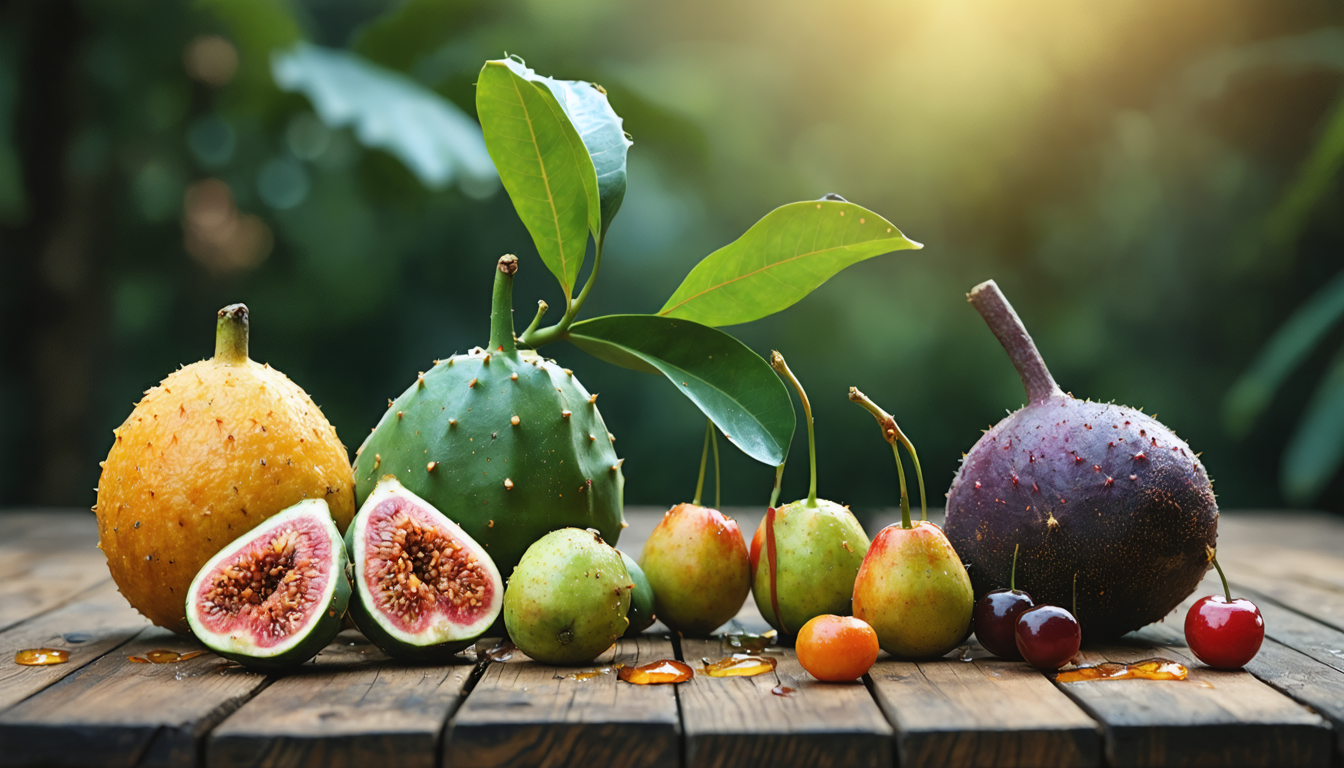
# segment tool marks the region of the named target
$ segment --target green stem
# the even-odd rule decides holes
[[[715,509],[721,509],[721,479],[719,457],[719,451],[717,443],[717,431],[712,431],[712,440],[715,474],[715,490],[716,498]]]
[[[804,410],[808,431],[810,470],[810,481],[807,507],[817,507],[817,475],[815,441],[812,413],[809,400],[801,384],[789,368],[782,355],[777,351],[772,351],[770,364],[780,375],[785,377],[797,390]]]
[[[525,338],[536,330],[550,306],[543,300],[539,300],[537,313],[533,320],[523,333],[521,338]]]
[[[784,462],[777,466],[775,480],[768,506],[770,508],[775,508],[781,491],[782,478],[785,466]]]
[[[1015,576],[1016,564],[1020,547],[1020,543],[1015,544],[1014,554],[1010,574],[1010,591],[1015,591]]]
[[[1225,593],[1227,602],[1231,603],[1232,599],[1228,582],[1222,570],[1215,557],[1211,559],[1211,561],[1217,571],[1222,583]]]
[[[214,360],[230,365],[245,363],[248,359],[249,327],[249,312],[245,304],[238,303],[221,308],[218,313]]]
[[[507,254],[499,258],[492,299],[490,333],[488,352],[495,352],[512,353],[516,351],[514,333],[512,299],[513,277],[518,268],[518,261],[515,255]]]
[[[713,426],[711,421],[707,419],[707,425],[698,479],[695,494],[692,503],[695,506],[700,506],[708,456]]]
[[[904,447],[910,454],[914,463],[920,488],[921,504],[921,521],[927,521],[927,506],[922,473],[917,454],[912,444],[900,429],[892,415],[888,413],[855,387],[850,387],[848,398],[866,410],[878,421],[882,429],[883,438],[892,445],[900,477],[903,518],[903,526],[907,529],[911,527],[908,511],[908,501],[905,478],[897,449],[898,444]]]
[[[555,325],[540,329],[529,328],[520,339],[523,344],[534,349],[541,346],[565,339],[569,329],[591,290],[600,268],[603,252],[602,241],[598,239],[595,246],[595,261],[589,276],[577,297],[568,302],[565,314]]]

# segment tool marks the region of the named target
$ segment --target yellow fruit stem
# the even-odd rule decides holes
[[[219,310],[218,315],[214,361],[230,365],[246,363],[248,359],[249,325],[249,312],[245,304],[238,303],[227,306]]]
[[[807,506],[812,507],[817,507],[817,476],[815,442],[812,412],[808,398],[800,382],[790,370],[781,353],[772,350],[770,364],[775,370],[795,387],[799,395],[805,414],[808,430],[810,469],[810,482]]]
[[[920,490],[921,502],[921,520],[927,521],[927,505],[922,473],[917,455],[913,445],[899,428],[893,416],[885,411],[855,387],[849,389],[849,399],[864,408],[877,420],[882,429],[883,438],[892,446],[900,482],[902,511],[902,526],[907,529],[911,528],[907,487],[902,465],[899,455],[898,444],[909,452],[914,463]]]

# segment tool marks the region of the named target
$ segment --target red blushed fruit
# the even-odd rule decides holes
[[[1018,618],[1015,629],[1017,648],[1026,662],[1039,669],[1049,671],[1056,670],[1068,663],[1079,651],[1081,640],[1081,628],[1075,617],[1065,609],[1050,605],[1043,605],[1024,611]]]
[[[707,635],[737,614],[750,591],[752,575],[747,548],[737,523],[716,510],[691,504],[678,504],[667,512],[646,541],[639,562],[653,591],[655,615],[673,630],[692,636]]]
[[[1200,661],[1216,669],[1232,670],[1241,668],[1256,655],[1264,639],[1264,621],[1256,605],[1241,597],[1230,602],[1222,595],[1211,595],[1198,600],[1187,613],[1185,624],[1185,634],[1188,646]]]
[[[764,544],[765,527],[761,524],[754,533],[750,546],[749,555],[749,560],[753,573],[755,573]]]

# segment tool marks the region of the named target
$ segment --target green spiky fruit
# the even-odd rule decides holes
[[[510,574],[528,547],[548,532],[565,527],[596,528],[607,541],[615,542],[624,526],[622,465],[595,401],[569,370],[515,346],[511,309],[512,278],[518,264],[515,256],[501,257],[495,283],[490,344],[436,363],[391,404],[375,429],[358,452],[354,467],[357,502],[362,505],[380,477],[390,474],[453,521],[487,550],[502,574]]]
[[[511,576],[504,598],[503,613],[508,633],[516,646],[534,660],[550,664],[577,664],[589,662],[612,646],[628,627],[628,613],[634,588],[619,552],[592,531],[567,528],[549,533],[529,547]]]
[[[312,658],[336,637],[351,593],[345,574],[345,546],[324,500],[309,498],[283,510],[231,542],[209,560],[191,583],[185,606],[187,621],[195,637],[216,653],[252,668],[271,671],[295,666]]]

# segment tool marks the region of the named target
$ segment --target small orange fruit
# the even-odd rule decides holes
[[[852,681],[864,675],[875,662],[879,652],[879,644],[876,632],[865,622],[857,618],[827,614],[815,617],[803,625],[796,638],[796,652],[798,660],[807,672],[821,681]]]
[[[248,309],[239,303],[219,311],[215,357],[179,369],[149,391],[115,433],[114,443],[103,466],[96,505],[101,547],[116,585],[128,602],[157,625],[186,634],[185,599],[194,576],[217,551],[265,519],[304,499],[323,498],[338,526],[344,530],[355,512],[354,485],[348,455],[332,427],[306,393],[279,371],[248,359]]]

